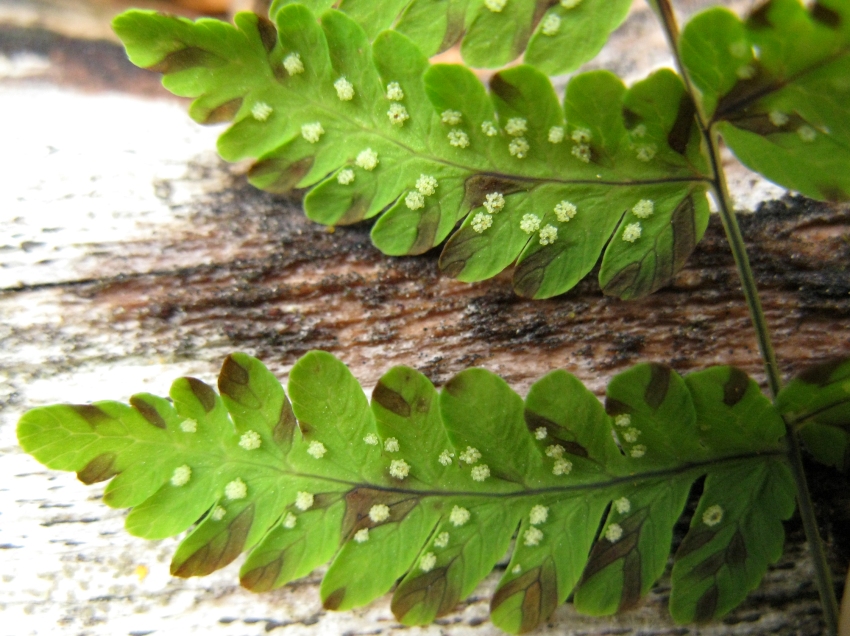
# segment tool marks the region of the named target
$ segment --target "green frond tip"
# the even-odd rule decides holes
[[[743,22],[727,9],[713,8],[696,16],[684,29],[681,40],[682,61],[700,95],[700,109],[737,157],[746,165],[777,184],[816,199],[835,201],[850,200],[850,81],[850,4],[843,0],[822,0],[805,6],[798,0],[769,0]]]
[[[752,380],[734,367],[714,367],[683,378],[663,364],[641,364],[612,379],[603,405],[571,374],[556,370],[537,381],[523,400],[499,377],[483,369],[466,369],[438,391],[424,375],[408,367],[394,367],[379,380],[370,400],[344,364],[328,353],[314,351],[301,358],[289,373],[288,395],[260,361],[238,352],[225,359],[216,390],[193,377],[177,379],[168,400],[144,393],[132,397],[127,405],[111,402],[40,407],[25,413],[17,427],[21,447],[49,468],[73,471],[86,483],[110,480],[103,497],[109,506],[132,508],[125,525],[135,535],[156,540],[190,530],[173,557],[171,572],[182,577],[205,575],[248,553],[239,574],[242,585],[257,592],[275,589],[330,561],[320,589],[325,608],[343,610],[365,604],[394,589],[391,609],[403,624],[420,625],[452,612],[514,544],[509,563],[491,601],[493,623],[512,634],[533,630],[573,593],[577,609],[591,615],[609,614],[638,605],[667,564],[673,530],[695,481],[706,479],[690,528],[676,555],[670,609],[677,622],[705,621],[721,617],[744,599],[783,550],[782,521],[794,511],[794,491],[782,452],[783,421]],[[803,375],[799,381],[831,391],[846,384],[846,364]],[[793,382],[781,402],[797,412],[799,389]]]
[[[371,233],[374,244],[387,255],[419,254],[445,242],[439,264],[444,272],[465,282],[487,279],[514,265],[514,289],[523,297],[546,298],[568,291],[602,259],[599,281],[605,293],[626,299],[643,297],[671,281],[701,238],[709,221],[706,194],[709,173],[694,116],[696,109],[677,74],[663,69],[629,88],[607,71],[574,76],[561,103],[546,75],[528,65],[495,73],[487,89],[466,66],[431,65],[415,43],[397,31],[380,31],[373,40],[349,15],[332,9],[317,17],[301,4],[281,4],[272,10],[276,24],[249,14],[237,14],[235,26],[209,21],[192,22],[149,12],[129,12],[114,23],[134,62],[165,74],[164,85],[175,93],[195,98],[190,113],[199,121],[233,121],[217,144],[225,160],[256,159],[248,178],[255,186],[274,192],[310,188],[303,202],[308,218],[330,226],[377,218]],[[589,12],[595,2],[586,0],[570,11]]]

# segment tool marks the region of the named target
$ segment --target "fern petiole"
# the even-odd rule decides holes
[[[720,160],[719,135],[697,105],[696,118],[707,147],[712,174],[711,185],[748,308],[762,359],[771,396],[775,399],[782,387],[782,380],[770,334],[741,230],[737,221]],[[786,430],[787,460],[794,480],[798,505],[813,564],[827,632],[832,635],[838,634],[839,609],[822,540],[819,532],[802,460],[802,450],[793,424],[783,417]],[[679,46],[679,29],[670,0],[647,0],[650,6],[658,16],[685,87],[696,105],[700,102],[681,58]]]

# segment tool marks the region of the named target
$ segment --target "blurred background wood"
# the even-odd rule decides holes
[[[470,286],[440,276],[434,254],[402,259],[384,257],[370,245],[367,224],[330,231],[304,219],[298,196],[270,196],[246,185],[245,165],[227,166],[213,154],[218,130],[196,127],[185,113],[185,103],[164,93],[156,76],[130,66],[108,28],[110,18],[130,3],[101,0],[0,0],[0,111],[5,116],[0,175],[0,465],[0,634],[275,634],[496,634],[487,620],[487,600],[498,579],[498,570],[451,616],[423,630],[401,628],[390,615],[388,596],[354,613],[325,613],[318,600],[319,572],[276,592],[256,596],[238,587],[236,563],[206,579],[179,580],[168,576],[168,561],[177,541],[145,542],[122,531],[123,512],[108,509],[97,500],[102,489],[81,486],[72,475],[48,472],[17,449],[13,427],[24,409],[51,402],[123,399],[141,390],[165,394],[172,379],[187,373],[212,383],[224,355],[238,349],[259,356],[283,381],[295,359],[312,348],[327,349],[344,360],[368,389],[393,363],[414,366],[440,384],[465,367],[478,364],[501,374],[522,394],[535,379],[555,368],[568,368],[599,394],[612,375],[641,360],[665,361],[682,373],[712,364],[732,363],[763,380],[752,331],[720,224],[713,218],[706,237],[676,282],[645,301],[624,303],[601,296],[593,275],[568,294],[548,301],[526,301],[513,296],[508,275]],[[790,197],[727,160],[738,207],[759,213],[740,216],[785,374],[790,375],[825,356],[850,354],[850,208]],[[674,626],[665,612],[669,582],[662,580],[639,610],[619,617],[590,620],[564,605],[540,634],[820,634],[818,601],[799,523],[790,521],[787,552],[757,591],[723,623],[699,628]],[[850,491],[846,478],[812,465],[812,482],[839,589],[850,557]],[[666,60],[661,38],[642,3],[593,66],[609,64],[633,80]],[[200,8],[147,1],[140,4],[195,14]],[[680,5],[691,11],[709,2],[691,0]],[[221,2],[203,10],[223,11]]]

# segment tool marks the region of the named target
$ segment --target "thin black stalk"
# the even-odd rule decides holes
[[[659,18],[677,67],[689,94],[697,106],[697,122],[708,148],[712,172],[712,186],[725,232],[733,255],[744,295],[747,303],[764,366],[771,395],[775,399],[782,386],[781,376],[744,241],[733,209],[720,159],[718,136],[713,130],[700,108],[696,93],[682,63],[679,48],[679,30],[670,0],[647,0]],[[827,632],[834,636],[838,634],[838,605],[824,548],[818,529],[812,501],[803,466],[801,447],[794,428],[786,421],[787,458],[795,484],[799,511],[813,561]]]

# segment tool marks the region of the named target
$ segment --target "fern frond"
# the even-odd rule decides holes
[[[343,610],[367,603],[395,587],[391,609],[404,624],[423,624],[451,612],[516,541],[509,564],[491,602],[493,623],[512,633],[528,631],[546,619],[573,592],[578,610],[598,616],[635,606],[664,571],[675,525],[694,482],[704,476],[706,483],[690,528],[676,556],[670,609],[679,622],[719,618],[739,603],[782,552],[782,521],[794,511],[794,490],[782,451],[783,423],[776,410],[744,373],[732,367],[716,367],[683,378],[664,365],[641,364],[611,380],[604,407],[573,375],[557,370],[536,382],[524,401],[500,377],[481,369],[464,370],[438,392],[426,377],[407,367],[396,367],[382,377],[369,400],[345,366],[328,353],[311,352],[292,368],[287,399],[281,386],[259,361],[241,353],[227,357],[218,380],[219,393],[194,378],[176,380],[169,401],[145,393],[132,397],[129,406],[111,402],[41,407],[24,414],[17,428],[21,447],[50,468],[76,471],[85,483],[111,479],[103,499],[111,506],[133,508],[125,521],[129,532],[149,539],[170,536],[191,528],[172,560],[171,573],[183,577],[208,574],[249,551],[240,573],[242,585],[257,592],[277,588],[331,560],[320,590],[326,608]]]
[[[337,3],[332,0],[320,0],[313,2],[303,2],[317,15],[337,4],[339,8],[362,27],[370,39],[374,39],[381,31],[392,28],[410,38],[425,55],[430,57],[459,43],[464,62],[473,67],[496,68],[506,65],[524,54],[524,62],[551,76],[573,71],[596,56],[611,34],[625,19],[631,5],[631,0],[562,0],[558,2],[544,2],[537,0],[488,0],[473,3],[468,0],[347,0]],[[275,0],[269,9],[272,19],[286,6],[292,4],[292,0]]]
[[[312,186],[304,201],[307,216],[323,224],[346,224],[381,215],[371,232],[374,243],[387,255],[417,254],[441,243],[463,221],[443,250],[441,268],[464,281],[490,278],[516,261],[515,288],[522,295],[541,299],[567,291],[592,269],[604,249],[600,281],[605,292],[627,299],[646,295],[672,279],[701,237],[708,221],[706,164],[694,120],[694,107],[677,75],[664,69],[628,89],[610,72],[588,72],[571,80],[561,106],[547,77],[527,65],[496,73],[487,91],[466,67],[430,64],[412,42],[396,31],[383,31],[371,45],[365,32],[343,12],[327,11],[319,21],[302,5],[286,5],[276,12],[277,36],[270,23],[250,14],[237,15],[235,27],[203,20],[196,23],[148,12],[132,11],[116,18],[115,27],[133,62],[165,73],[164,85],[177,94],[196,98],[189,113],[200,121],[217,121],[227,112],[235,122],[219,139],[218,150],[227,161],[258,158],[248,177],[258,187],[277,192]]]

